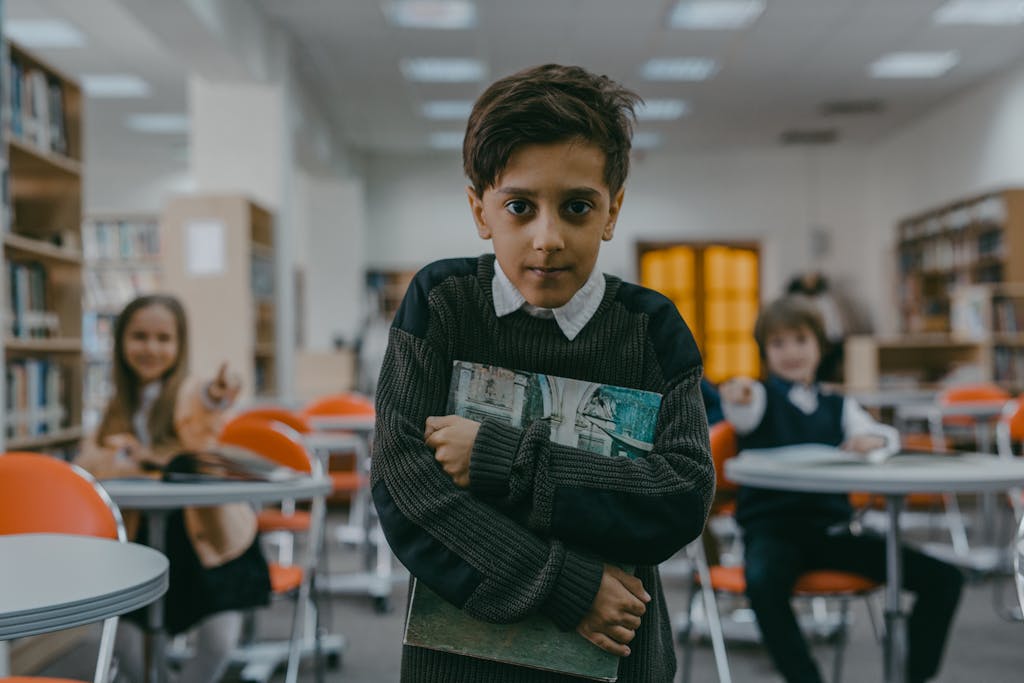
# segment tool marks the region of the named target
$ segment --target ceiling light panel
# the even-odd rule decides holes
[[[1003,26],[1024,24],[1024,0],[951,0],[934,11],[932,17],[934,22],[943,25],[958,25]]]
[[[870,65],[869,72],[872,77],[881,79],[894,78],[936,78],[945,75],[959,63],[959,54],[953,50],[943,52],[908,52],[892,53],[884,56]]]
[[[401,71],[407,80],[417,82],[453,83],[482,81],[486,77],[487,71],[486,67],[480,60],[459,58],[416,58],[402,60],[400,64]]]
[[[404,28],[453,30],[474,28],[477,23],[476,5],[469,0],[392,0],[383,4],[384,12],[393,25]]]
[[[64,20],[46,19],[4,19],[3,24],[3,32],[6,37],[24,47],[33,49],[54,48],[62,49],[83,47],[87,44],[84,34],[72,24]]]
[[[637,107],[636,112],[637,119],[642,121],[665,120],[672,120],[680,118],[688,112],[688,105],[683,100],[673,99],[651,99],[645,101]]]
[[[707,80],[717,73],[719,67],[715,59],[698,57],[688,58],[654,58],[643,64],[641,68],[641,75],[645,80],[656,81],[689,82]]]
[[[454,100],[437,100],[424,103],[421,110],[423,115],[428,119],[441,120],[464,120],[468,118],[473,106],[472,101]]]
[[[764,12],[766,5],[764,0],[680,0],[672,10],[669,16],[669,28],[699,30],[731,30],[744,28],[754,23]]]
[[[189,120],[187,114],[171,113],[144,113],[142,114],[134,114],[127,117],[126,124],[129,128],[138,132],[160,134],[171,134],[186,133],[189,128]]]
[[[148,83],[137,75],[131,74],[83,74],[79,79],[81,86],[87,97],[96,98],[138,98],[150,96],[151,89]]]

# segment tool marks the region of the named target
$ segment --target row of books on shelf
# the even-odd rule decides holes
[[[994,379],[998,382],[1011,385],[1017,390],[1024,389],[1024,348],[996,346],[993,353],[993,363]]]
[[[948,231],[960,231],[972,225],[1000,225],[1005,222],[1007,214],[1006,205],[1002,197],[997,196],[986,198],[973,203],[952,209],[948,211],[903,224],[900,229],[900,238],[911,239],[928,236],[933,236]]]
[[[59,319],[56,314],[46,309],[46,297],[47,281],[46,270],[41,264],[33,262],[29,263],[7,261],[7,280],[9,284],[9,292],[5,307],[7,315],[7,322],[4,327],[5,331],[15,338],[44,338],[59,335]]]
[[[4,79],[7,85],[4,104],[5,122],[12,136],[42,150],[67,155],[68,151],[68,140],[65,116],[65,104],[63,88],[59,80],[51,76],[41,69],[25,62],[16,54],[10,54],[4,69]]]
[[[1024,332],[1024,297],[1016,298],[998,298],[993,301],[993,323],[994,331],[998,333],[1013,333]]]
[[[84,274],[85,296],[85,307],[92,310],[115,311],[137,296],[159,290],[159,273],[154,270],[121,270],[87,269]]]
[[[82,230],[82,239],[84,256],[87,261],[108,260],[157,260],[160,253],[159,226],[155,220],[95,220],[84,224]]]
[[[987,231],[972,239],[965,238],[961,239],[938,240],[917,245],[904,245],[900,250],[900,268],[903,273],[925,270],[938,270],[969,266],[981,259],[999,259],[1006,255],[1001,231]]]
[[[94,358],[104,358],[109,357],[113,349],[113,328],[115,315],[107,312],[86,309],[83,313],[82,340],[83,350],[87,357]]]
[[[6,366],[5,405],[8,409],[5,420],[6,438],[30,437],[53,433],[59,430],[66,420],[67,412],[63,404],[62,396],[66,369],[57,362],[46,359],[23,359],[10,361]]]
[[[273,299],[274,293],[274,264],[273,257],[268,254],[260,254],[254,253],[251,257],[251,286],[253,297],[260,299]]]

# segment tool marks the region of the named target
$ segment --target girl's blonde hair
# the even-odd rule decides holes
[[[139,408],[141,396],[141,383],[125,358],[124,341],[126,329],[135,313],[151,306],[161,306],[171,313],[175,321],[178,345],[177,357],[162,378],[161,391],[150,412],[148,427],[152,447],[156,447],[176,444],[178,440],[174,419],[178,391],[187,374],[188,343],[187,324],[184,309],[179,300],[171,295],[156,294],[139,297],[128,303],[118,316],[114,326],[114,339],[112,376],[114,387],[114,393],[107,405],[97,435],[97,440],[100,444],[108,436],[120,433],[134,433],[132,417]]]

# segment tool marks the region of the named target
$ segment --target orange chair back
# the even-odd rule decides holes
[[[738,442],[735,430],[729,422],[722,421],[710,426],[710,448],[716,473],[716,486],[719,491],[731,491],[737,489],[737,485],[725,478],[725,461],[738,454]]]
[[[41,533],[57,533],[94,536],[113,539],[119,539],[119,513],[98,487],[92,477],[80,469],[54,457],[36,453],[10,452],[0,456],[0,534]]]
[[[1008,426],[1010,439],[1014,441],[1024,441],[1024,393],[1016,401],[1016,409],[1009,415],[1003,418]]]
[[[1006,401],[1011,398],[1010,394],[1000,386],[989,383],[977,383],[975,384],[967,384],[951,387],[943,391],[938,398],[938,402],[943,405],[968,402]]]
[[[302,412],[305,417],[348,416],[359,416],[372,417],[375,413],[374,403],[369,398],[353,392],[348,392],[322,397],[314,400],[307,405]]]
[[[312,473],[312,464],[308,453],[301,441],[300,435],[286,424],[253,416],[244,416],[233,420],[224,427],[218,439],[223,444],[240,447],[257,453],[279,464],[304,473]]]
[[[278,422],[286,425],[293,429],[300,434],[307,434],[312,432],[312,429],[305,417],[297,412],[282,407],[272,406],[266,406],[247,410],[238,414],[234,419],[242,419],[250,417],[255,417]]]

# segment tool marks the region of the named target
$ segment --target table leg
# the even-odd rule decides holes
[[[887,504],[889,520],[888,532],[886,538],[886,557],[887,573],[885,616],[886,628],[884,675],[886,683],[904,683],[906,675],[906,653],[907,649],[906,626],[906,618],[901,608],[902,565],[899,521],[903,500],[902,495],[887,495]]]
[[[147,629],[145,643],[146,679],[147,683],[166,683],[166,636],[163,625],[164,619],[164,598],[162,596],[150,604],[147,610]],[[164,553],[167,511],[149,509],[146,513],[148,544],[157,551]]]

